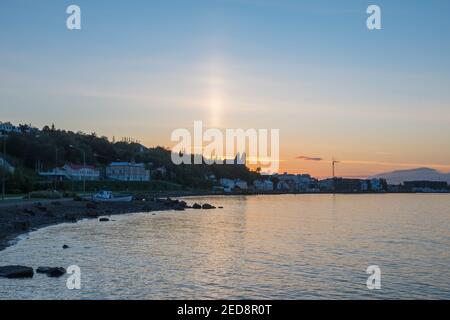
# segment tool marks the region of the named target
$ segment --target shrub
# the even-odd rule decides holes
[[[56,191],[36,191],[34,192],[29,193],[29,197],[32,198],[51,199],[58,199],[62,198],[62,194]]]

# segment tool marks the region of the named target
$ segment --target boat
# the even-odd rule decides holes
[[[98,202],[130,202],[133,200],[133,196],[114,196],[112,192],[110,191],[100,191],[100,192],[94,195],[92,199],[93,201]]]

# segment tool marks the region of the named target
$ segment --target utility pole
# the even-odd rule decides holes
[[[5,187],[6,177],[6,169],[7,171],[6,164],[6,136],[7,135],[3,134],[3,154],[2,173],[2,200],[5,200],[6,186]]]
[[[87,193],[86,192],[86,155],[85,151],[72,145],[69,145],[69,147],[77,150],[82,152],[83,154],[83,194]]]
[[[87,193],[86,192],[86,155],[84,150],[83,152],[83,194]]]
[[[55,161],[54,178],[54,189],[56,192],[57,186],[57,178],[58,162],[58,149],[56,145],[55,150]]]

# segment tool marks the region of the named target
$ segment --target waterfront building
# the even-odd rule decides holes
[[[240,179],[238,179],[232,180],[234,179],[221,178],[219,181],[220,185],[223,187],[225,192],[229,193],[233,191],[238,189],[241,190],[248,190],[248,187],[247,182]]]
[[[91,181],[95,181],[99,180],[100,176],[100,171],[93,166],[91,165],[85,165],[87,166],[71,164],[65,164],[62,169],[66,172],[66,173],[70,180],[75,181],[84,181],[82,180]]]
[[[254,186],[257,191],[273,191],[274,186],[272,181],[268,179],[264,180],[255,180],[253,183]]]
[[[361,180],[360,182],[361,186],[359,187],[361,187],[361,191],[363,192],[367,192],[369,191],[369,187],[370,181],[366,180]]]
[[[370,180],[371,191],[372,190],[374,192],[379,192],[384,191],[383,182],[383,180],[381,179],[374,179],[376,178]]]
[[[219,182],[220,182],[220,184],[224,189],[224,191],[228,193],[232,192],[235,187],[235,185],[234,180],[229,179],[225,178],[221,178]]]
[[[62,180],[81,181],[96,181],[100,179],[100,171],[93,166],[89,165],[83,166],[84,165],[67,164],[60,168],[54,168],[49,171],[39,171],[39,176],[50,179],[55,179],[62,181]]]
[[[238,189],[242,190],[246,190],[248,189],[248,185],[247,182],[239,179],[237,179],[233,182],[235,183],[235,188]]]
[[[449,187],[446,181],[405,181],[403,184],[404,188],[408,191],[415,192],[447,192],[449,191]]]
[[[122,162],[112,162],[106,169],[106,178],[108,179],[120,181],[150,181],[150,174],[149,170],[146,170],[144,163]]]
[[[316,192],[319,188],[317,179],[313,178],[308,174],[297,174],[297,175],[285,173],[281,175],[274,175],[275,178],[277,178],[278,182],[275,188],[280,191],[291,192]]]

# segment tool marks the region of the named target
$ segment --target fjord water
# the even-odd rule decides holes
[[[57,279],[38,274],[32,279],[20,280],[0,279],[0,298],[55,299],[237,299],[245,298],[258,299],[379,299],[450,298],[450,194],[385,194],[381,195],[303,195],[210,197],[188,198],[188,202],[207,202],[225,208],[214,210],[190,210],[183,212],[140,213],[112,217],[113,221],[101,223],[96,220],[85,220],[77,223],[52,226],[31,233],[24,239],[0,253],[0,265],[21,264],[34,267],[78,265],[81,269],[81,290],[67,290],[66,285],[67,275]],[[368,290],[366,268],[370,265],[378,265],[381,269],[381,290]],[[68,244],[70,249],[62,250],[62,244]]]

